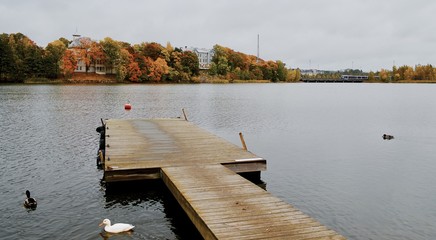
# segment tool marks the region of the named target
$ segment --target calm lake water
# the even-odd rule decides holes
[[[0,239],[199,239],[198,233],[162,183],[158,181],[108,189],[100,183],[102,172],[95,167],[99,136],[95,129],[100,123],[100,118],[157,118],[182,116],[181,109],[185,108],[191,122],[240,146],[238,132],[243,132],[249,150],[268,160],[268,170],[261,175],[267,190],[350,239],[436,239],[436,85],[392,84],[302,84],[152,85],[0,85],[0,199]],[[137,226],[131,235],[108,236],[102,233],[98,225],[104,217],[116,222],[126,222]],[[38,208],[31,212],[22,207],[27,188],[38,201]],[[384,133],[393,134],[395,139],[388,141],[381,139]],[[125,111],[123,106],[128,99],[133,107],[131,111]]]

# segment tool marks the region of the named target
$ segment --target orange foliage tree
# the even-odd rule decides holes
[[[90,61],[90,63],[94,65],[94,69],[96,67],[97,63],[99,63],[104,64],[105,60],[105,56],[106,57],[104,53],[101,45],[97,42],[92,42],[87,51]]]
[[[74,72],[78,65],[85,65],[86,72],[96,68],[100,64],[104,65],[106,73],[115,74],[119,80],[128,80],[138,82],[144,82],[149,81],[158,82],[163,80],[168,81],[189,81],[200,74],[198,56],[192,51],[185,49],[175,48],[168,42],[165,47],[155,42],[138,44],[132,46],[128,43],[114,40],[108,37],[98,42],[85,37],[80,39],[80,43],[74,42],[74,46],[69,44],[68,40],[63,38],[48,45],[46,49],[40,48],[32,41],[22,34],[0,34],[0,47],[4,46],[4,53],[0,58],[1,65],[0,70],[0,79],[23,79],[31,77],[49,76],[55,79],[60,73],[69,78]],[[245,54],[223,46],[215,45],[213,61],[209,74],[230,79],[265,79],[275,81],[289,81],[288,72],[285,68],[285,64],[279,61],[265,61],[254,56]],[[435,71],[432,66],[423,66],[417,65],[414,72],[414,79],[420,78],[433,79],[435,75]]]
[[[169,70],[169,68],[165,60],[161,58],[157,58],[155,61],[151,61],[151,59],[149,59],[149,64],[150,62],[149,69],[148,73],[149,72],[148,76],[150,80],[155,82],[159,82],[165,74],[168,74]]]
[[[75,52],[73,50],[67,49],[64,53],[61,63],[62,74],[67,78],[71,77],[77,67],[77,63],[78,63]]]
[[[138,82],[141,75],[141,71],[137,62],[133,61],[133,56],[132,58],[132,62],[131,60],[128,66],[128,74],[129,80],[136,82]]]

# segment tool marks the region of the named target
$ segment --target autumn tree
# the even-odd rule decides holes
[[[117,65],[120,58],[120,52],[121,48],[119,43],[116,41],[108,37],[107,37],[103,39],[105,40],[100,41],[101,49],[102,50],[104,54],[105,64],[106,68],[111,69],[111,72]]]
[[[122,80],[128,79],[129,80],[133,82],[138,82],[140,81],[141,71],[137,62],[134,61],[134,56],[126,49],[124,48],[120,50],[120,58],[117,65],[116,69],[117,79]]]
[[[174,81],[189,80],[189,76],[188,74],[184,75],[183,72],[183,67],[181,63],[182,50],[176,48],[175,50],[170,53],[170,61],[168,62],[169,70],[169,75],[168,77],[170,81]]]
[[[290,69],[289,68],[288,73],[286,77],[286,81],[289,82],[295,82],[300,81],[301,76],[300,74],[300,70],[298,69]]]
[[[261,68],[259,64],[255,63],[252,63],[250,66],[251,79],[261,80],[265,79]]]
[[[247,70],[249,66],[249,62],[246,59],[246,55],[239,52],[236,52],[232,50],[229,49],[228,48],[226,56],[227,55],[228,64],[230,68],[230,70],[234,70],[234,69],[238,68],[241,70]]]
[[[165,49],[166,49],[168,53],[173,53],[171,52],[175,51],[174,47],[172,46],[170,42],[167,42]]]
[[[57,78],[60,73],[61,61],[65,51],[66,51],[67,47],[66,48],[65,43],[60,40],[55,40],[47,45],[46,49],[46,67],[47,73],[50,78]]]
[[[59,73],[59,63],[64,51],[66,48],[64,43],[57,40],[48,45],[45,49],[38,46],[30,39],[26,36],[20,33],[14,34],[0,34],[0,79],[4,81],[6,80],[21,81],[26,79],[35,77],[40,78],[56,78]]]
[[[141,44],[139,49],[142,54],[144,57],[148,57],[155,61],[157,60],[157,58],[161,57],[165,59],[165,56],[161,56],[162,50],[164,49],[163,46],[158,43],[152,42],[150,43],[143,43]]]
[[[396,82],[397,81],[398,81],[400,77],[400,73],[399,75],[398,70],[396,66],[393,66],[392,70],[392,74],[391,78],[392,76],[392,81]]]
[[[379,73],[379,76],[380,80],[385,82],[389,81],[389,71],[385,69],[381,69]]]
[[[180,61],[183,71],[187,73],[191,76],[197,76],[199,73],[199,63],[198,56],[194,53],[190,51],[185,51],[181,54],[180,59]]]
[[[64,44],[67,49],[68,47],[71,42],[72,41],[70,41],[67,39],[63,37],[62,37],[58,39],[60,41]]]
[[[13,65],[14,58],[12,49],[10,44],[9,43],[9,38],[8,34],[4,34],[6,33],[0,35],[0,81],[3,81],[12,80],[12,76],[14,72],[14,63]]]
[[[221,56],[217,58],[216,69],[217,74],[224,76],[230,71],[230,66],[228,64],[228,60],[225,56]]]
[[[374,81],[375,79],[375,73],[372,71],[370,71],[368,75],[368,80],[370,81]]]
[[[168,66],[171,60],[171,55],[174,50],[174,49],[169,41],[168,43],[167,41],[167,44],[165,48],[162,48],[160,56],[162,58],[167,62],[167,64]]]
[[[106,60],[106,56],[105,52],[104,52],[101,44],[93,41],[87,50],[87,57],[89,58],[91,66],[92,64],[95,70],[97,64],[100,63],[100,64],[103,63],[104,64]]]
[[[70,77],[77,68],[78,61],[82,61],[86,67],[86,71],[92,68],[97,68],[97,64],[104,64],[109,74],[116,73],[118,80],[127,80],[140,82],[147,81],[187,81],[200,73],[198,56],[193,52],[174,47],[168,42],[165,47],[155,42],[138,44],[133,46],[125,42],[116,41],[108,37],[98,42],[92,41],[88,38],[82,38],[75,49],[69,49],[71,41],[61,38],[48,44],[45,49],[38,46],[32,41],[21,33],[0,35],[0,80],[10,79],[21,80],[31,77],[44,77],[55,78],[62,73],[66,77]],[[220,45],[214,45],[214,55],[210,68],[207,72],[212,75],[218,75],[223,78],[248,80],[253,79],[264,79],[274,81],[298,81],[300,77],[298,70],[288,70],[282,61],[265,61],[252,55],[248,55]],[[424,66],[418,65],[413,72],[413,79],[435,79],[435,69],[430,65]],[[406,70],[402,72],[398,68],[398,74],[406,75]]]
[[[84,37],[80,39],[80,45],[76,51],[76,54],[78,54],[78,59],[84,63],[85,64],[85,68],[86,74],[89,70],[92,62],[89,50],[93,44],[93,42],[90,38],[86,38]]]
[[[404,80],[411,80],[413,79],[415,74],[413,68],[409,66],[406,66],[406,68],[404,72]]]
[[[178,51],[174,50],[176,51],[172,51],[170,55],[170,60],[168,64],[171,67],[178,71],[182,71],[183,67],[182,68],[181,61],[182,51]]]
[[[212,59],[212,63],[213,61],[217,66],[219,62],[220,57],[221,59],[225,58],[228,63],[228,59],[227,48],[224,47],[219,45],[214,45],[213,49],[214,51],[214,55]]]
[[[285,69],[285,65],[282,61],[278,60],[277,62],[276,60],[277,70],[277,80],[280,81],[286,81],[288,72],[286,68]]]
[[[140,78],[141,74],[141,71],[137,62],[135,62],[133,57],[132,55],[129,59],[129,64],[127,69],[128,75],[127,75],[129,80],[134,82],[138,82]]]
[[[416,65],[415,68],[415,79],[418,80],[434,80],[433,69],[432,65],[428,64],[429,65]]]
[[[236,78],[243,79],[261,79],[270,80],[274,82],[279,81],[288,81],[288,71],[282,61],[265,61],[256,57],[256,56],[244,54],[219,45],[215,45],[214,50],[215,54],[212,60],[212,63],[208,72],[212,75],[220,75],[232,79]],[[292,76],[296,76],[296,71]]]
[[[116,71],[116,75],[118,80],[125,80],[128,74],[128,66],[130,62],[130,60],[131,54],[125,49],[121,49],[120,52],[119,56],[119,60],[117,61],[117,65],[115,71]]]
[[[149,79],[152,81],[157,82],[161,81],[164,75],[168,74],[169,70],[169,68],[165,60],[161,58],[157,58],[152,64],[151,67],[150,72],[148,75]]]
[[[26,36],[20,33],[10,34],[8,38],[8,42],[12,54],[11,63],[12,67],[14,70],[12,77],[18,80],[23,80],[27,78],[34,77],[40,77],[45,75],[44,63],[43,58],[44,50],[40,47],[36,45],[33,41]]]
[[[62,58],[61,65],[62,73],[65,77],[66,78],[70,78],[74,72],[74,71],[77,67],[77,63],[78,63],[76,56],[73,50],[69,49],[67,49],[64,53],[63,57]]]

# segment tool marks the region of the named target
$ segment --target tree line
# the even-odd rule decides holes
[[[393,66],[392,70],[384,69],[377,71],[364,72],[358,69],[349,69],[341,71],[322,71],[321,73],[313,74],[302,74],[302,78],[313,79],[340,79],[342,75],[359,75],[368,76],[368,81],[379,82],[389,82],[412,81],[423,81],[436,82],[436,69],[430,64],[425,65],[416,65],[413,67],[405,65],[399,67]]]
[[[21,81],[33,78],[44,78],[48,79],[69,78],[73,76],[80,60],[84,63],[87,72],[98,64],[103,64],[120,81],[143,82],[171,82],[190,81],[200,75],[199,60],[196,54],[191,51],[184,51],[180,48],[175,48],[168,42],[166,46],[153,42],[146,42],[132,45],[128,43],[114,40],[108,37],[98,41],[93,41],[88,38],[80,38],[79,44],[73,47],[70,46],[71,42],[64,37],[49,43],[44,49],[29,38],[21,33],[10,34],[2,33],[0,37],[0,81]],[[215,45],[213,49],[215,53],[210,68],[202,73],[211,76],[231,80],[239,79],[244,80],[269,80],[274,82],[283,81],[297,81],[301,78],[298,70],[287,69],[284,63],[280,61],[265,61],[254,56],[238,52],[226,47]]]
[[[376,72],[370,71],[369,73],[365,73],[360,70],[348,70],[344,72],[337,72],[341,74],[356,75],[367,75],[369,81],[382,82],[389,82],[412,81],[425,81],[436,82],[436,69],[431,64],[423,65],[418,64],[413,67],[412,66],[404,65],[399,67],[393,66],[392,70],[382,69]],[[335,75],[339,77],[339,74]]]
[[[284,63],[280,60],[274,61],[265,61],[254,56],[235,51],[229,48],[218,45],[215,45],[213,49],[214,51],[214,56],[208,73],[212,76],[218,75],[222,78],[232,80],[236,79],[243,80],[269,80],[275,82],[284,82],[299,81],[301,77],[299,69],[287,69]]]
[[[209,69],[203,71],[199,69],[199,60],[196,54],[190,51],[184,51],[180,48],[175,48],[169,43],[164,46],[154,42],[146,42],[132,45],[128,43],[114,40],[108,37],[98,41],[93,41],[88,38],[81,38],[78,46],[69,47],[71,42],[64,37],[49,43],[45,48],[39,46],[29,38],[21,33],[8,34],[4,33],[0,35],[0,82],[11,81],[15,82],[35,78],[48,79],[71,78],[75,72],[79,61],[83,62],[87,72],[98,64],[103,64],[119,81],[144,82],[189,82],[196,78],[200,75],[229,80],[268,80],[274,82],[289,82],[301,80],[301,74],[299,69],[288,69],[282,61],[266,61],[255,56],[242,53],[223,46],[217,45],[213,47],[214,55]],[[368,81],[392,82],[405,81],[436,81],[436,70],[431,64],[424,65],[393,67],[392,70],[382,69],[376,72],[365,73],[360,70],[348,70],[344,72],[326,72],[322,74],[308,77],[327,78],[340,78],[340,74],[347,74],[368,75]]]
[[[405,65],[399,67],[393,66],[392,70],[382,69],[376,73],[371,73],[370,71],[369,77],[370,79],[378,76],[379,79],[384,82],[396,82],[405,80],[406,81],[416,80],[417,81],[436,81],[436,69],[430,64],[426,65],[416,65],[413,67]]]

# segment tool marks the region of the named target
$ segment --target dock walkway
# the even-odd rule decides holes
[[[285,202],[273,196],[266,191],[220,164],[213,165],[177,167],[167,167],[162,169],[162,178],[165,183],[194,224],[205,239],[346,239],[339,235]]]
[[[187,121],[178,119],[129,119],[127,120],[107,120],[104,127],[105,153],[102,160],[104,175],[103,179],[106,183],[133,180],[156,179],[162,179],[201,234],[206,239],[345,239],[344,237],[329,229],[285,202],[273,196],[263,189],[237,174],[256,173],[266,170],[266,160],[200,128]]]
[[[166,167],[213,164],[223,164],[238,173],[258,172],[266,170],[266,161],[252,153],[241,148],[187,121],[179,119],[112,119],[106,121],[105,154],[103,162],[104,174],[104,181],[109,182],[135,180],[160,179],[160,169]]]

